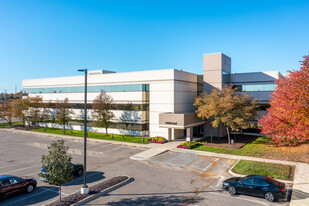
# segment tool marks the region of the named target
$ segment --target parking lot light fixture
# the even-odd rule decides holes
[[[89,189],[86,183],[86,164],[87,164],[86,159],[87,134],[87,69],[80,69],[77,71],[82,72],[86,73],[85,74],[85,87],[84,96],[85,94],[84,101],[84,183],[82,187],[81,188],[81,194],[87,194],[89,193]]]

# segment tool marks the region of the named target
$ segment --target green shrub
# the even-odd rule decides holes
[[[158,137],[149,138],[149,142],[162,143],[168,142],[167,141],[167,139],[163,138],[165,137],[156,136]]]
[[[196,147],[201,143],[198,142],[189,141],[185,142],[177,146],[177,148],[192,149]]]

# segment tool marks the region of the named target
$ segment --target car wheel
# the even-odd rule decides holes
[[[80,168],[77,172],[77,176],[81,176],[83,174],[83,170],[81,169]]]
[[[235,187],[234,186],[230,186],[228,187],[228,191],[231,195],[235,195],[237,192]]]
[[[276,199],[275,198],[272,192],[269,192],[265,193],[265,199],[271,202],[272,202]]]
[[[28,193],[30,193],[34,191],[35,187],[33,184],[29,184],[28,186],[27,184],[26,191]]]

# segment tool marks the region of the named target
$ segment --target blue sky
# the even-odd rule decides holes
[[[208,53],[222,52],[232,58],[232,72],[265,71],[278,70],[284,74],[287,70],[300,68],[299,62],[309,51],[309,25],[308,20],[309,0],[262,0],[230,1],[162,0],[129,0],[125,1],[115,0],[105,1],[83,0],[65,0],[61,1],[53,0],[0,0],[0,92],[6,91],[13,92],[17,84],[17,90],[21,89],[23,79],[43,78],[80,75],[76,69],[88,68],[89,70],[104,69],[120,72],[174,68],[196,73],[202,73],[203,67],[203,54]]]

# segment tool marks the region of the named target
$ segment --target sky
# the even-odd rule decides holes
[[[232,58],[232,72],[240,73],[245,72],[268,71],[278,70],[282,73],[292,69],[299,69],[303,56],[309,54],[309,23],[308,18],[309,0],[244,0],[222,1],[172,0],[129,0],[125,1],[113,0],[0,0],[0,92],[14,92],[16,87],[18,91],[22,89],[22,79],[32,79],[82,75],[76,71],[80,69],[97,70],[101,69],[119,72],[124,72],[175,68],[194,73],[203,74],[203,54],[221,52]]]

